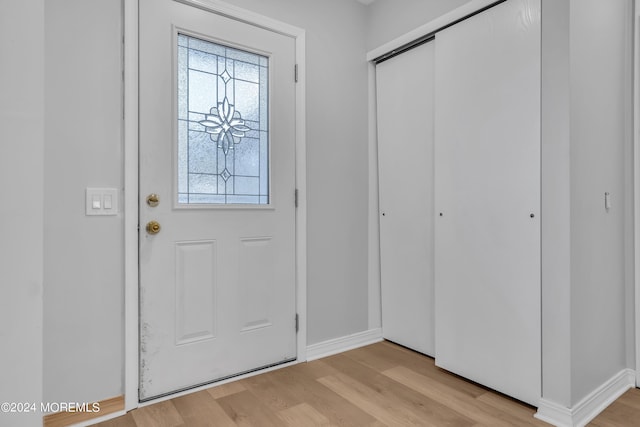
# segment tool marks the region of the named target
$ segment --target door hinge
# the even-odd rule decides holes
[[[295,189],[294,192],[294,204],[297,209],[298,206],[298,197],[299,193],[298,189]]]
[[[299,316],[296,312],[295,319],[295,332],[297,333],[299,330]]]
[[[298,64],[295,64],[294,67],[294,79],[297,84],[298,81]]]

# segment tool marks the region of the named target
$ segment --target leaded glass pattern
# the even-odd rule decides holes
[[[203,40],[178,33],[178,107],[178,151],[177,156],[178,204],[269,204],[268,63],[267,57]]]

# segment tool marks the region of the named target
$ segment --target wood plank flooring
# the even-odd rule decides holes
[[[95,425],[99,427],[180,427],[221,426],[225,427],[314,426],[402,426],[467,427],[550,426],[532,417],[536,409],[435,367],[434,360],[389,342],[382,342],[326,358],[285,368],[212,388],[134,410],[121,417]],[[626,393],[590,424],[595,427],[640,426],[640,390],[634,389]]]

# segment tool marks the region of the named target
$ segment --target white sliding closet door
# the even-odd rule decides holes
[[[434,355],[433,214],[433,110],[434,88],[434,42],[430,42],[381,63],[376,66],[379,164],[380,220],[383,337],[428,355]]]
[[[436,34],[435,189],[436,223],[435,227],[436,351],[436,365],[536,406],[541,396],[540,167],[540,0],[509,0]]]

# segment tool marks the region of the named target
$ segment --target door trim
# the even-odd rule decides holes
[[[633,346],[635,353],[635,361],[636,387],[640,388],[640,260],[637,255],[640,255],[640,0],[635,0],[634,5],[632,32],[633,36],[633,62],[632,66],[633,72],[633,116],[632,120],[633,130],[633,149],[634,153],[633,162],[633,201],[634,241],[633,258],[635,261],[634,267],[635,311],[635,346]]]
[[[138,160],[139,136],[138,39],[139,0],[123,0],[124,24],[123,58],[124,64],[124,91],[123,95],[124,115],[124,219],[125,307],[125,355],[124,368],[125,410],[129,411],[140,406],[138,394],[139,380],[138,362],[139,358],[139,311],[138,220],[139,216],[138,199],[139,171]],[[217,0],[173,0],[178,2],[202,9],[294,38],[296,62],[298,66],[295,107],[296,115],[295,121],[296,131],[295,141],[296,185],[298,192],[298,203],[296,211],[296,252],[295,256],[296,274],[296,307],[299,318],[299,330],[297,336],[297,359],[295,363],[306,361],[307,355],[307,307],[306,258],[307,236],[306,164],[305,77],[305,30]]]

